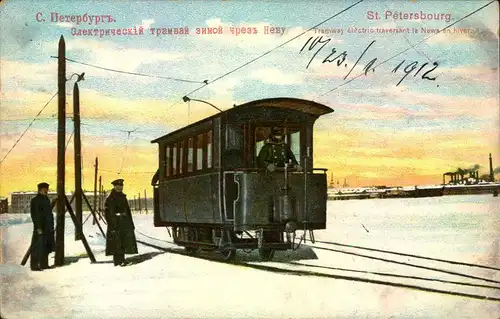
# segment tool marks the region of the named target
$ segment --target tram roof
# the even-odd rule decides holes
[[[245,103],[240,105],[236,105],[232,108],[223,111],[179,129],[162,136],[151,141],[151,143],[155,143],[164,138],[186,129],[200,124],[210,119],[221,116],[222,113],[236,112],[243,108],[253,108],[266,107],[279,108],[293,110],[309,114],[315,116],[319,116],[333,112],[333,109],[325,105],[312,101],[303,99],[282,97],[270,98],[257,100]]]

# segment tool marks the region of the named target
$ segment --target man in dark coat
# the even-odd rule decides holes
[[[284,135],[282,129],[278,127],[274,127],[271,129],[271,133],[269,137],[265,142],[264,146],[260,150],[257,161],[260,168],[265,168],[269,171],[273,171],[277,167],[283,168],[287,162],[292,161],[292,164],[297,165],[297,162],[293,153],[288,145],[289,144],[284,143],[283,136]]]
[[[54,227],[54,216],[53,218],[51,203],[47,195],[49,186],[46,182],[38,184],[38,193],[31,201],[30,209],[32,221],[34,226],[31,244],[31,253],[30,266],[33,271],[38,271],[49,268],[48,263],[48,255],[55,250]]]
[[[138,252],[136,240],[134,231],[135,227],[126,195],[122,192],[123,188],[123,179],[118,179],[112,182],[114,188],[105,201],[105,216],[107,224],[106,247],[106,256],[113,255],[114,266],[122,265],[122,266],[126,265],[125,260],[125,254],[137,254]]]

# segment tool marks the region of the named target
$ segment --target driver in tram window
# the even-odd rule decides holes
[[[300,169],[293,153],[290,148],[288,144],[284,143],[284,136],[283,129],[279,127],[272,127],[271,132],[269,138],[265,142],[258,155],[257,161],[259,168],[266,168],[270,171],[274,171],[275,167],[285,167],[285,163],[288,163],[289,161]]]

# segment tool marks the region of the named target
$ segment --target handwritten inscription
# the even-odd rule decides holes
[[[299,52],[299,53],[315,51],[306,66],[306,70],[308,68],[316,57],[328,44],[333,39],[329,38],[323,38],[323,36],[317,37],[310,37],[303,46]],[[345,50],[339,50],[333,46],[330,53],[324,57],[321,63],[322,64],[335,62],[336,66],[348,68],[346,61],[349,53]],[[397,73],[401,69],[404,75],[396,85],[397,86],[411,73],[419,66],[419,61],[414,61],[405,65],[406,60],[402,60],[392,71],[392,73]],[[413,77],[415,77],[422,71],[421,79],[433,81],[438,77],[432,77],[430,73],[434,71],[438,66],[438,62],[432,62],[433,67],[429,66],[429,69],[426,69],[429,63],[423,63]],[[359,56],[354,64],[343,78],[345,81],[354,69],[367,53],[376,40],[372,40]],[[366,60],[369,60],[364,67],[362,74],[366,75],[370,72],[375,72],[375,65],[378,59],[373,57],[370,61],[368,57]]]

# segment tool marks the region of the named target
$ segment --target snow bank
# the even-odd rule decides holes
[[[238,261],[246,263],[251,267],[221,263],[169,253],[139,244],[139,255],[127,257],[134,263],[127,267],[114,267],[110,258],[104,255],[104,239],[98,233],[98,228],[88,221],[83,228],[98,262],[91,265],[81,242],[75,242],[72,222],[66,219],[66,266],[41,272],[32,272],[19,264],[30,242],[31,223],[17,224],[2,228],[1,303],[2,315],[6,318],[301,318],[496,318],[500,315],[500,303],[390,286],[394,283],[500,298],[500,284],[441,272],[440,269],[500,282],[500,271],[444,263],[353,248],[321,244],[301,248],[295,252],[278,252],[273,262],[261,262],[256,252],[248,254],[238,251]],[[439,198],[336,201],[328,202],[328,230],[315,232],[318,240],[390,250],[490,266],[500,268],[498,199],[491,196],[451,196]],[[135,215],[136,235],[139,240],[171,249],[181,249],[169,243],[170,239],[165,229],[152,227],[152,215]],[[277,267],[281,269],[313,271],[336,277],[300,276],[253,269],[252,266]],[[425,269],[368,258],[362,255],[431,268]],[[335,249],[342,252],[322,250],[316,247]],[[476,286],[459,285],[451,282],[469,283]],[[376,280],[387,284],[376,284],[365,281]],[[497,286],[498,290],[477,285]],[[358,281],[347,280],[350,275]],[[313,269],[303,264],[318,266]]]

